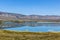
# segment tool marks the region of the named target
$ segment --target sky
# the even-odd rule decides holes
[[[31,14],[38,15],[60,15],[60,0],[0,0],[0,11],[3,12],[15,13],[27,15],[33,15]]]

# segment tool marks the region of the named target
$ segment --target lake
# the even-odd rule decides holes
[[[26,22],[24,23],[20,23],[19,26],[8,28],[2,29],[4,30],[8,30],[19,31],[23,31],[36,32],[59,32],[60,30],[60,23],[48,22],[37,22],[39,23],[31,22]]]

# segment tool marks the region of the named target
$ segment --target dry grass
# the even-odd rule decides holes
[[[60,40],[60,32],[55,33],[53,32],[43,32],[39,33],[33,32],[17,32],[4,30],[0,30],[0,40]]]

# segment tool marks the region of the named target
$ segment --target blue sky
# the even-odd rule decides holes
[[[60,0],[0,0],[0,11],[5,12],[17,13],[22,14],[29,15],[33,14],[40,15],[60,15]]]

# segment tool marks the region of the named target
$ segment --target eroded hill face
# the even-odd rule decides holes
[[[21,20],[19,19],[24,20],[42,20],[40,19],[45,20],[49,20],[47,19],[52,20],[56,20],[60,19],[60,16],[52,15],[48,15],[44,16],[40,15],[25,15],[14,13],[1,12],[0,13],[0,20]]]
[[[0,12],[0,20],[6,20],[4,19],[9,20],[15,20],[19,19],[25,15],[18,14],[10,13],[4,12]]]

